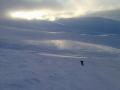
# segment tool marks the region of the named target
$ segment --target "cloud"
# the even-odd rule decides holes
[[[35,12],[40,13],[41,13],[41,11],[45,10],[44,12],[44,16],[42,18],[44,17],[44,19],[50,19],[50,17],[55,18],[53,19],[60,18],[66,18],[75,17],[79,16],[84,15],[98,11],[112,10],[119,9],[120,7],[120,0],[9,0],[11,1],[7,0],[1,0],[0,3],[0,13],[1,11],[4,15],[5,12],[20,12],[24,13],[24,16],[26,11],[26,15],[30,13],[32,13],[37,14],[33,12],[37,11]],[[36,18],[36,15],[31,14],[31,15],[35,16],[30,19],[39,19],[38,18],[38,17]],[[22,17],[24,17],[23,15]],[[41,18],[40,16],[39,18]]]

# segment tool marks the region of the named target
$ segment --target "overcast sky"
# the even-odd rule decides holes
[[[42,18],[47,19],[51,18],[49,19],[61,18],[74,17],[88,14],[94,12],[109,10],[115,10],[120,9],[120,0],[0,0],[0,10],[1,16],[5,16],[5,14],[9,14],[10,13],[15,16],[16,14],[17,16],[15,17],[20,17],[26,19],[24,18],[30,17],[27,19],[40,19]],[[20,12],[21,13],[15,14],[16,12]],[[33,14],[38,14],[38,16],[37,16]],[[42,13],[41,11],[42,9]],[[41,17],[39,17],[40,15]]]

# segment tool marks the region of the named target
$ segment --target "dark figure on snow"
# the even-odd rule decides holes
[[[81,62],[81,66],[84,66],[84,61],[79,61]]]

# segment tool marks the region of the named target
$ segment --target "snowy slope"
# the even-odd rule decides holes
[[[99,35],[93,35],[77,33],[70,33],[45,31],[45,32],[38,30],[30,30],[17,28],[3,27],[4,26],[0,27],[0,90],[120,90],[120,84],[119,86],[120,80],[120,48],[118,44],[120,43],[120,35],[115,34],[111,35],[107,34]],[[85,65],[81,67],[80,61],[83,60]]]

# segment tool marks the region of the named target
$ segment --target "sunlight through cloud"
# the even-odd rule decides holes
[[[79,11],[74,13],[74,11],[66,12],[68,11],[59,11],[45,10],[34,10],[32,11],[19,11],[11,12],[9,13],[10,17],[18,19],[34,20],[44,20],[55,21],[56,19],[65,18],[70,18],[79,16],[85,14],[85,12],[83,11]]]

